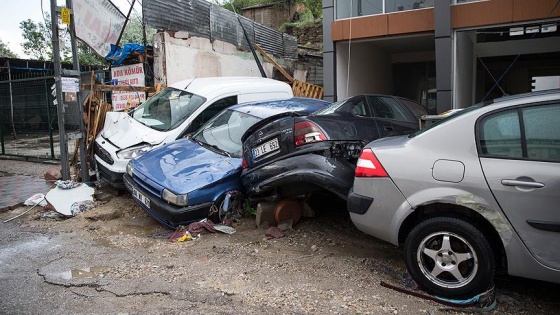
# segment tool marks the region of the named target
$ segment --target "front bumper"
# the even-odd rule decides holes
[[[125,190],[127,189],[123,180],[123,177],[124,173],[117,173],[112,171],[106,167],[101,163],[97,161],[97,167],[99,174],[100,177],[106,182],[116,189],[121,190]]]
[[[308,184],[312,187],[319,187],[328,191],[344,199],[346,199],[353,182],[355,165],[343,158],[331,157],[310,153],[291,157],[275,161],[257,168],[244,170],[241,177],[242,182],[249,196],[264,195],[273,191],[277,188],[284,188],[295,187],[302,188],[301,193],[306,193],[304,185]]]
[[[141,206],[146,212],[163,225],[168,227],[174,229],[180,225],[187,225],[193,222],[201,220],[208,216],[212,202],[205,203],[191,206],[183,207],[175,206],[166,202],[157,196],[142,187],[131,178],[128,174],[124,174],[124,183],[127,189],[132,193],[132,190],[135,189],[150,200],[150,206],[148,207],[135,197],[133,196],[134,201]]]

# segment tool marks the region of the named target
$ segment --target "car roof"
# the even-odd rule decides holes
[[[560,98],[560,89],[551,89],[549,90],[544,90],[526,93],[511,95],[509,95],[494,99],[492,103],[496,104],[508,102],[509,103],[519,103],[534,102],[550,100]]]
[[[249,87],[259,93],[258,87],[273,87],[281,89],[291,89],[287,83],[273,79],[258,77],[205,77],[201,78],[197,78],[179,81],[169,86],[171,87],[183,90],[200,95],[207,95],[218,90],[225,89],[236,89]]]
[[[262,101],[243,103],[229,107],[229,109],[246,113],[263,119],[275,115],[287,112],[311,113],[331,103],[320,99],[294,97],[292,98],[277,100]]]

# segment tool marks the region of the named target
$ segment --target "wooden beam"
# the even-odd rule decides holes
[[[274,67],[286,77],[289,81],[291,84],[294,80],[294,78],[290,75],[275,61],[257,44],[255,44],[255,46],[260,53],[270,62],[272,63]]]

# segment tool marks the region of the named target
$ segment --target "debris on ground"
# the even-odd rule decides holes
[[[275,238],[281,238],[285,236],[285,234],[282,230],[277,227],[271,227],[266,231],[265,235],[270,239]]]
[[[55,211],[67,216],[73,216],[86,210],[90,206],[85,206],[83,203],[87,201],[93,202],[93,198],[94,188],[90,187],[84,183],[80,183],[72,181],[56,181],[56,186],[47,193],[46,196],[47,201],[51,204]],[[73,207],[76,202],[78,205]]]

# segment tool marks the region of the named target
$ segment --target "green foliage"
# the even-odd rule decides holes
[[[275,3],[282,2],[281,0],[223,0],[225,1],[220,1],[223,8],[236,12],[240,15],[243,8],[249,7],[257,5],[262,5]],[[314,19],[322,17],[322,0],[291,0],[299,3],[304,4],[308,11],[312,14]]]
[[[24,41],[22,45],[25,53],[35,59],[40,60],[53,60],[51,33],[50,23],[36,22],[29,19],[24,21],[20,22],[20,27]],[[143,44],[143,32],[141,18],[137,16],[133,16],[128,22],[126,26],[121,39],[120,46],[126,43],[134,43]],[[94,50],[82,42],[78,41],[78,57],[80,64],[89,65],[102,65],[107,64],[103,57],[98,55]],[[60,36],[61,60],[65,62],[72,62],[71,45],[69,33],[63,29],[59,31]],[[152,44],[154,35],[156,30],[152,28],[146,28],[146,36],[147,44]],[[0,57],[4,52],[4,44],[0,42]],[[49,15],[45,12],[47,21],[51,21]]]
[[[4,43],[0,38],[0,57],[13,58],[18,58],[18,57],[14,52],[10,50],[7,43]]]
[[[132,16],[128,22],[123,33],[121,40],[119,45],[121,46],[126,43],[133,43],[142,44],[144,43],[143,38],[143,33],[141,17],[137,16]],[[150,27],[146,27],[146,40],[148,45],[151,45],[153,42],[153,36],[156,32],[156,30]]]
[[[50,28],[43,23],[40,22],[36,23],[30,19],[20,22],[20,28],[22,31],[22,35],[24,39],[22,46],[24,53],[31,56],[35,59],[43,61],[44,60],[52,60],[52,43],[50,39]]]
[[[226,9],[237,13],[241,15],[243,14],[241,13],[243,8],[249,7],[257,5],[270,4],[276,2],[278,2],[274,0],[225,0],[224,2],[223,0],[221,6]]]

